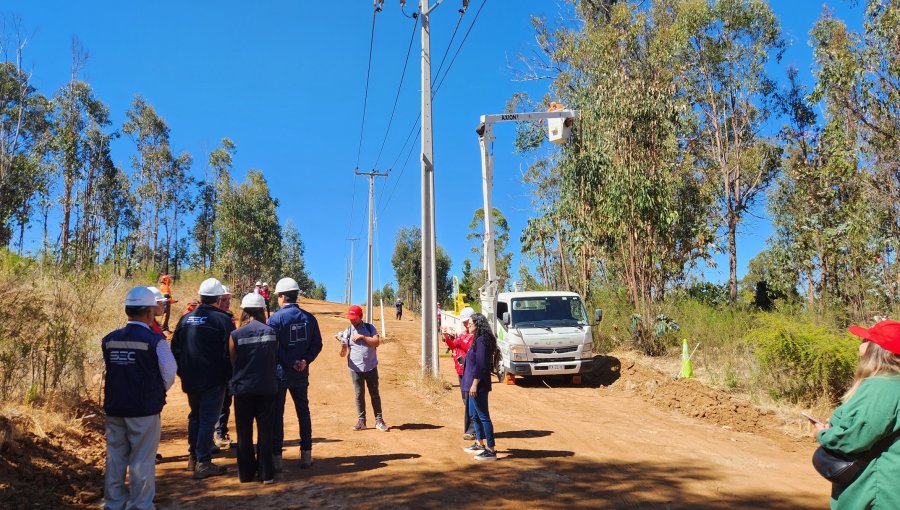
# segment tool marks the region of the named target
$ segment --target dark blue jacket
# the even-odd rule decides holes
[[[182,388],[185,393],[200,393],[226,384],[231,375],[231,365],[228,350],[228,337],[235,328],[230,318],[225,312],[213,306],[204,304],[181,318],[173,335],[171,348],[178,366],[178,374],[181,378]]]
[[[493,352],[489,352],[484,337],[477,337],[467,351],[464,372],[461,380],[460,387],[463,392],[469,391],[475,378],[480,379],[476,389],[478,393],[491,391],[491,370],[493,362]]]
[[[108,334],[102,340],[102,348],[106,370],[106,380],[104,390],[104,411],[107,416],[122,417],[139,417],[159,415],[165,403],[166,389],[159,367],[159,362],[156,350],[158,342],[165,341],[164,337],[141,325],[129,324]]]
[[[279,342],[278,362],[282,369],[282,380],[288,387],[293,383],[303,383],[308,381],[309,369],[299,372],[293,369],[294,361],[305,360],[310,366],[322,349],[322,339],[318,324],[314,316],[302,309],[296,303],[291,303],[284,306],[268,318],[268,325],[274,329]]]
[[[231,333],[235,348],[235,358],[232,368],[231,388],[234,395],[274,395],[278,389],[278,382],[276,376],[276,368],[278,348],[278,343],[274,330],[270,327],[260,322],[254,320]]]

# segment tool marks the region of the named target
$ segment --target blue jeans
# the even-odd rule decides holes
[[[225,391],[224,384],[202,392],[188,393],[188,401],[190,408],[188,419],[188,431],[189,453],[195,456],[199,462],[210,462],[213,443],[213,433],[222,407]]]
[[[495,445],[495,441],[493,425],[489,413],[488,400],[489,392],[478,392],[475,397],[469,396],[468,400],[469,408],[469,413],[474,424],[475,434],[476,440],[486,439],[487,447],[493,450]]]
[[[273,455],[281,455],[284,441],[284,415],[287,391],[290,391],[299,423],[300,433],[300,450],[311,450],[312,443],[311,422],[309,407],[308,392],[309,384],[308,379],[288,382],[279,381],[279,391],[275,403],[273,425]]]

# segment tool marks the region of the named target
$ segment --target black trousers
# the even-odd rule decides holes
[[[241,482],[249,482],[255,479],[257,472],[263,481],[274,479],[272,428],[274,406],[277,396],[273,395],[234,395],[235,417],[235,423],[237,434],[237,457],[239,478]],[[253,423],[255,419],[258,449],[254,449],[253,434]]]
[[[470,416],[468,400],[469,396],[467,391],[461,391],[462,396],[462,400],[464,404],[464,433],[469,434],[474,434],[474,424]],[[459,375],[458,378],[461,386],[462,375]]]

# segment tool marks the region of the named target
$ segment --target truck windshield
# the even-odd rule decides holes
[[[541,297],[517,298],[512,299],[511,327],[526,327],[530,326],[546,328],[557,326],[587,326],[586,314],[580,298],[573,296],[545,296]]]

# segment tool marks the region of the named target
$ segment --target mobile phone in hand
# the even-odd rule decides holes
[[[801,415],[811,422],[815,424],[822,424],[824,423],[820,420],[812,416],[805,413],[800,413]]]

